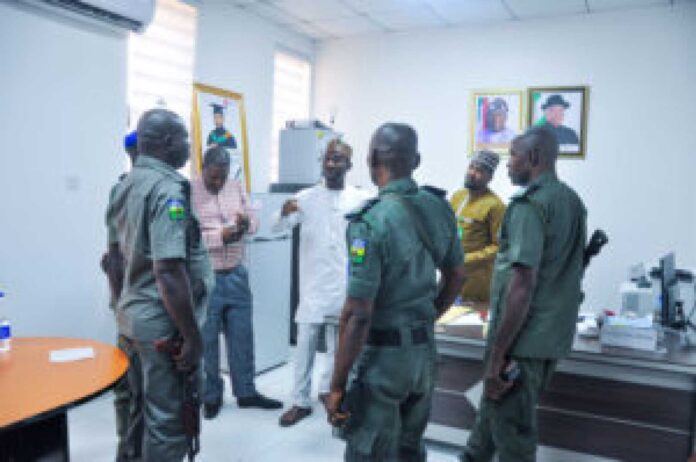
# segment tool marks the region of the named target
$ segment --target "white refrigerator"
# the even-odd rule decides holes
[[[292,230],[274,234],[271,230],[273,216],[292,195],[279,193],[253,193],[251,197],[251,202],[258,216],[260,226],[258,232],[247,240],[246,261],[253,300],[253,315],[256,369],[257,375],[287,362],[289,356],[290,336],[290,299],[292,244]]]

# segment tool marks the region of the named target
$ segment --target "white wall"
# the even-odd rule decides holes
[[[8,298],[0,307],[0,316],[6,312],[11,318],[16,335],[54,335],[79,336],[112,341],[116,332],[113,318],[106,306],[109,291],[97,263],[106,243],[103,215],[109,189],[125,165],[121,142],[127,121],[127,36],[0,1],[0,260],[0,288],[8,291]],[[310,40],[288,33],[221,0],[206,0],[197,4],[200,8],[196,80],[243,93],[247,109],[253,189],[259,191],[267,189],[271,131],[273,80],[273,53],[279,45],[313,58],[314,46]]]
[[[16,335],[49,335],[76,336],[113,341],[115,333],[113,317],[107,307],[107,285],[97,265],[105,244],[103,213],[110,185],[115,181],[125,162],[120,141],[126,126],[126,36],[0,3],[0,286],[9,293],[0,310],[11,318]]]
[[[369,182],[364,158],[371,133],[380,123],[391,120],[412,123],[419,132],[423,164],[417,175],[419,181],[442,186],[450,191],[460,186],[467,163],[469,100],[470,89],[589,84],[590,88],[587,159],[560,161],[559,175],[579,191],[589,210],[589,228],[602,227],[609,234],[611,243],[591,267],[586,278],[587,309],[615,308],[619,302],[618,289],[629,265],[647,259],[651,265],[656,257],[669,250],[676,250],[679,266],[696,266],[696,210],[693,184],[696,162],[696,4],[678,4],[672,8],[658,8],[452,29],[346,39],[322,44],[317,51],[315,99],[315,115],[326,120],[333,107],[338,109],[336,125],[356,147],[356,167],[350,179],[366,186]],[[504,164],[500,167],[492,187],[507,198],[512,193]]]
[[[314,42],[304,37],[287,31],[240,9],[232,7],[226,0],[204,0],[199,8],[199,17],[194,80],[243,94],[246,111],[249,146],[251,185],[252,191],[258,192],[267,191],[270,173],[269,164],[271,145],[274,54],[277,49],[289,50],[312,60],[314,56]]]

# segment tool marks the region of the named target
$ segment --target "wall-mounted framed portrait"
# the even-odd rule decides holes
[[[523,132],[525,120],[524,113],[525,103],[523,89],[492,89],[490,90],[474,90],[471,94],[469,142],[469,155],[480,150],[488,150],[503,154],[508,154],[512,139]]]
[[[587,126],[587,120],[589,92],[589,86],[563,86],[561,87],[529,87],[528,92],[528,99],[529,103],[528,116],[529,126],[544,126],[553,132],[558,140],[560,156],[570,158],[584,158],[586,154]]]
[[[231,160],[229,178],[236,180],[245,185],[248,193],[251,185],[249,170],[248,143],[246,119],[243,96],[239,93],[200,83],[193,83],[192,117],[191,125],[192,135],[192,162],[194,173],[200,174],[202,166],[202,161],[205,150],[216,145],[224,147],[229,152]]]

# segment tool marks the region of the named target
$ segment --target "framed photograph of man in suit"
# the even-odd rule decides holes
[[[503,154],[508,154],[512,139],[524,131],[524,91],[520,89],[499,89],[495,90],[473,90],[471,96],[471,103],[469,139],[469,155],[481,150],[488,150]]]
[[[192,120],[191,126],[192,138],[192,173],[199,174],[202,167],[203,153],[210,147],[219,146],[223,147],[229,152],[231,161],[229,177],[236,180],[245,185],[247,192],[250,192],[250,183],[246,119],[243,96],[238,93],[199,83],[193,83]]]
[[[585,86],[567,87],[532,87],[528,89],[528,99],[529,103],[528,118],[529,126],[544,126],[554,133],[559,143],[559,148],[561,157],[578,158],[584,158],[586,153],[588,99],[589,95],[589,87]]]

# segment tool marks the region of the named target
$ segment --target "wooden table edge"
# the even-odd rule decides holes
[[[55,416],[65,412],[74,407],[81,405],[106,393],[112,390],[116,385],[127,373],[130,365],[128,359],[118,346],[97,340],[73,337],[51,336],[38,336],[30,338],[53,338],[68,339],[82,341],[98,342],[113,348],[118,351],[119,354],[123,355],[126,362],[126,366],[121,374],[112,381],[109,385],[79,399],[53,408],[20,420],[4,425],[0,426],[0,432],[11,431]]]

